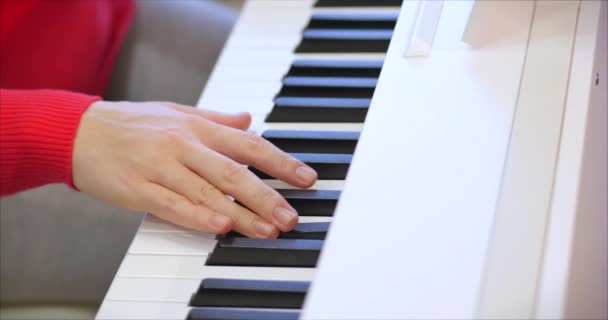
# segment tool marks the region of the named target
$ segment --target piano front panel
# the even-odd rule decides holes
[[[494,222],[494,227],[487,252],[484,281],[480,294],[478,316],[482,318],[508,317],[513,318],[532,318],[534,313],[536,289],[542,261],[545,231],[550,215],[550,207],[562,128],[578,12],[579,2],[560,1],[543,1],[536,3],[534,20],[531,27],[530,36],[513,125]]]
[[[608,240],[608,203],[605,198],[608,193],[608,93],[607,87],[608,61],[608,3],[604,1],[581,1],[572,58],[572,64],[556,172],[555,183],[551,206],[551,215],[548,222],[540,277],[538,283],[535,311],[535,319],[608,319]]]
[[[518,102],[535,8],[534,2],[512,1],[491,1],[502,6],[510,19],[497,20],[486,27],[504,31],[480,47],[473,47],[461,40],[474,2],[445,1],[430,55],[425,57],[404,57],[409,36],[417,18],[418,6],[405,4],[402,9],[380,78],[350,170],[348,180],[334,216],[335,220],[320,259],[319,269],[303,310],[303,319],[364,319],[475,318],[486,265],[486,255],[494,226],[496,210]],[[375,220],[369,213],[381,209],[381,218]],[[391,250],[378,250],[379,244],[391,244]],[[358,259],[359,252],[366,252],[366,259]],[[375,185],[376,192],[369,192],[369,184]],[[328,302],[333,297],[349,296]]]
[[[599,23],[598,16],[607,14],[605,1],[486,1],[477,4],[503,6],[496,19],[488,19],[489,42],[466,44],[461,41],[472,3],[446,0],[429,57],[404,58],[409,31],[416,19],[416,7],[405,5],[400,16],[340,203],[303,311],[303,319],[516,318],[606,318],[605,181],[606,161],[586,160],[602,178],[587,176],[589,194],[578,191],[582,147],[593,145],[596,150],[587,152],[606,158],[605,92],[588,87],[597,73],[605,71],[605,45],[596,49],[593,40],[606,34],[606,21]],[[582,138],[588,122],[605,133],[586,131],[604,144]],[[369,219],[369,212],[379,207],[396,209],[384,211],[381,220]],[[580,118],[593,108],[604,120]],[[604,96],[603,105],[589,100],[588,95]],[[369,181],[377,181],[378,192],[369,193]],[[598,57],[604,61],[604,68],[591,67]],[[376,250],[379,243],[391,244],[391,250]],[[587,203],[585,209],[574,207],[577,200]],[[569,250],[578,233],[576,252]],[[368,253],[363,261],[356,259],[361,251]],[[566,146],[571,154],[559,150]]]

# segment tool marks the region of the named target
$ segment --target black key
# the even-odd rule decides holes
[[[287,200],[290,205],[296,209],[301,216],[333,216],[337,202],[340,196],[341,192],[337,190],[313,190],[291,189],[277,189],[278,192]]]
[[[296,310],[279,310],[257,309],[227,308],[201,307],[191,308],[188,315],[187,320],[262,320],[260,319],[269,320],[298,320],[300,312]]]
[[[349,53],[360,52],[383,53],[387,51],[392,36],[393,30],[386,29],[378,30],[360,29],[362,30],[336,29],[308,29],[303,32],[303,39],[297,47],[295,52],[302,53]]]
[[[345,7],[366,6],[370,7],[379,6],[386,6],[390,7],[391,6],[400,7],[403,0],[319,0],[315,3],[315,7]]]
[[[327,232],[329,228],[329,222],[311,222],[309,223],[299,223],[292,231],[286,232],[280,232],[278,239],[302,239],[323,240],[325,239]],[[225,237],[246,237],[239,233],[233,231],[225,235]]]
[[[356,98],[372,98],[377,82],[377,78],[327,77],[309,77],[291,76],[283,78],[283,85],[278,96],[294,96],[298,97],[302,96],[317,97],[333,97]]]
[[[315,267],[323,244],[323,240],[291,239],[260,239],[240,238],[227,238],[219,239],[217,244],[213,251],[207,258],[206,265],[237,266],[257,266],[280,267],[306,267],[310,268]]]
[[[286,76],[298,76],[321,77],[363,77],[378,78],[383,64],[383,60],[324,60],[316,59],[312,60],[302,59],[293,62]]]
[[[313,14],[305,30],[308,29],[382,29],[386,30],[395,28],[396,23],[399,13],[397,12],[370,13],[362,12],[319,12]]]
[[[289,189],[277,189],[276,191],[280,193],[294,209],[296,209],[300,216],[333,216],[337,202],[340,196],[341,192],[337,190],[323,190]]]
[[[190,301],[190,306],[205,307],[230,307],[253,308],[271,308],[298,309],[302,308],[303,302],[310,283],[301,281],[273,281],[209,278],[202,281],[197,292],[192,297]]]
[[[289,153],[330,153],[353,154],[360,135],[360,132],[350,131],[318,131],[286,130],[267,130],[261,135],[267,140],[282,150]]]
[[[329,154],[307,153],[292,153],[291,155],[313,168],[318,173],[318,179],[325,180],[342,180],[346,178],[346,175],[352,159],[352,155],[346,154]],[[265,173],[258,170],[250,166],[250,170],[260,178],[263,179],[271,179],[271,177]]]
[[[266,119],[266,122],[356,122],[363,123],[372,100],[368,98],[318,98],[296,97],[277,97],[275,100],[275,105],[271,112]]]

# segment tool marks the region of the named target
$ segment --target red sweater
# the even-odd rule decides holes
[[[59,182],[66,183],[73,187],[72,176],[72,147],[81,116],[88,106],[104,92],[113,64],[134,13],[134,0],[0,0],[0,196],[51,183]]]

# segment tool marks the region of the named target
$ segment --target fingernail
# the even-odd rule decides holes
[[[254,226],[256,233],[263,237],[267,237],[271,235],[274,231],[274,226],[268,223],[259,220],[254,223]]]
[[[278,206],[280,207],[276,207],[273,213],[274,218],[282,225],[286,227],[289,227],[297,218],[297,214],[291,210]]]
[[[212,217],[210,221],[211,226],[217,230],[223,230],[231,221],[231,219],[222,215],[217,214]]]
[[[296,174],[298,178],[304,182],[308,183],[316,179],[317,175],[316,171],[315,171],[311,168],[307,166],[299,166],[296,170]]]

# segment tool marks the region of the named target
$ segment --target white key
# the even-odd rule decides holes
[[[266,118],[262,115],[253,115],[254,120],[250,129],[261,134],[262,133],[267,130],[309,130],[316,131],[314,130],[329,131],[360,131],[364,128],[362,123],[261,123],[258,121],[254,121],[258,118]]]
[[[150,301],[167,302],[180,302],[187,304],[192,294],[195,293],[202,280],[206,278],[242,279],[251,280],[273,280],[296,281],[311,281],[314,273],[314,269],[307,270],[298,268],[292,272],[280,272],[292,268],[254,268],[234,267],[230,268],[218,267],[213,267],[217,272],[206,272],[202,277],[192,278],[128,277],[119,276],[113,283],[111,288],[106,298],[108,300]]]
[[[318,180],[313,186],[308,189],[315,190],[342,190],[344,186],[344,180]],[[270,186],[275,189],[300,189],[284,182],[279,180],[265,179],[264,182]],[[308,217],[300,217],[300,222],[305,222],[301,219]]]
[[[174,255],[170,256],[156,255],[136,255],[130,254],[124,260],[117,274],[121,277],[171,278],[200,279],[208,277],[221,278],[259,279],[272,280],[310,280],[314,273],[314,268],[280,268],[266,267],[204,266],[207,256],[180,256]]]
[[[96,317],[97,320],[185,320],[190,309],[186,304],[180,303],[139,302],[127,301],[104,301]]]
[[[205,268],[203,267],[207,258],[207,255],[192,256],[168,255],[141,255],[129,254],[124,259],[117,273],[120,277],[167,277],[180,278],[201,279],[204,275]]]
[[[113,283],[106,297],[107,301],[144,301],[167,302],[179,302],[187,304],[191,296],[197,289],[201,280],[193,279],[157,278],[131,278],[119,277]]]
[[[157,232],[138,232],[135,237],[128,252],[131,254],[150,254],[181,255],[205,255],[215,247],[216,242],[214,235],[193,232],[177,233],[165,233],[160,237]]]

